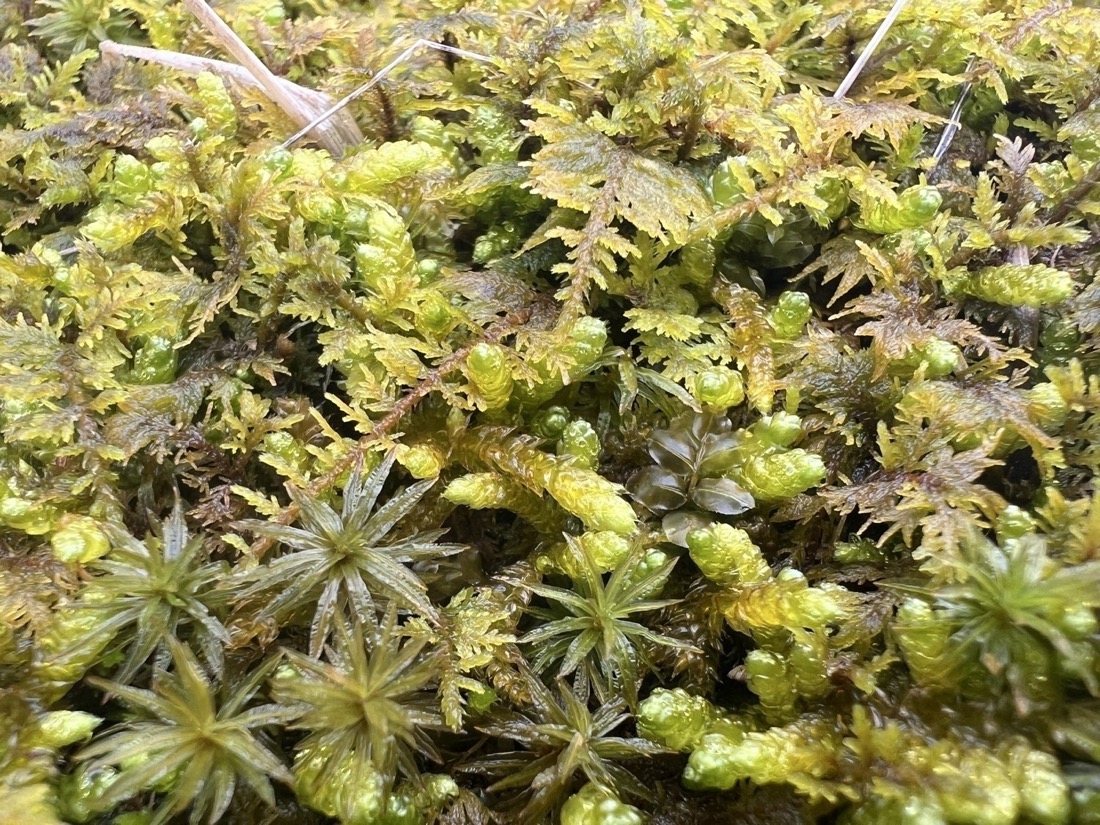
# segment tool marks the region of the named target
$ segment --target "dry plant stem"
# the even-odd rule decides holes
[[[300,126],[307,121],[293,97],[287,94],[277,81],[275,76],[228,25],[222,20],[204,0],[182,0],[183,4],[199,21],[227,52],[250,73],[269,98],[273,101]],[[318,133],[318,140],[323,137]]]
[[[961,125],[960,117],[963,109],[973,89],[974,82],[972,78],[961,86],[959,94],[932,158],[934,168],[942,161]],[[1021,25],[1003,44],[1006,49],[1012,49],[1019,45],[1035,26],[1071,7],[1070,2],[1054,2],[1039,11]],[[969,76],[973,72],[977,76],[987,73],[991,68],[988,62],[979,67],[976,56],[971,56],[963,73]]]
[[[398,423],[414,409],[416,405],[437,388],[443,379],[459,366],[465,360],[476,345],[483,342],[496,343],[506,337],[530,318],[532,309],[524,308],[505,317],[488,328],[483,335],[448,356],[435,368],[410,392],[401,398],[385,416],[379,420],[372,431],[361,438],[355,447],[326,473],[314,481],[305,491],[309,497],[315,498],[335,483],[342,474],[361,459],[369,447],[391,433]],[[292,523],[299,513],[299,505],[291,503],[281,511],[275,522],[284,525]],[[273,543],[273,539],[263,538],[253,543],[250,549],[254,558],[261,558]]]
[[[277,105],[299,126],[309,123],[317,110],[312,107],[304,107],[299,96],[288,93],[278,77],[272,73],[231,28],[224,22],[204,0],[182,0],[183,4],[199,21],[227,52],[245,68],[268,97]],[[362,141],[363,137],[361,133],[349,142],[346,124],[334,123],[320,129],[319,122],[306,128],[319,143],[335,155],[342,154],[349,146]]]
[[[422,48],[428,48],[483,62],[492,62],[492,58],[433,41],[419,39],[403,51],[368,81],[354,90],[304,125],[300,130],[282,144],[284,148],[288,148],[356,99],[374,87],[401,64]]]
[[[226,76],[243,85],[260,89],[259,82],[242,66],[224,61],[153,48],[121,44],[108,40],[100,43],[100,50],[102,54],[142,60],[175,69],[189,75],[196,75],[206,72]],[[284,89],[285,93],[296,98],[300,107],[307,107],[315,110],[330,105],[330,98],[322,93],[311,90],[276,76],[275,81]]]
[[[944,128],[937,146],[932,157],[934,168],[942,161],[961,125],[961,114],[973,87],[972,82],[968,81],[961,86],[948,121]],[[965,69],[967,76],[974,68],[976,59],[971,57]]]
[[[895,0],[888,14],[862,52],[856,62],[849,71],[832,97],[834,101],[842,100],[850,90],[883,40],[901,12],[907,4],[909,0]]]

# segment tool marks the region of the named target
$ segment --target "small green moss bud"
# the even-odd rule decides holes
[[[696,746],[705,734],[713,712],[711,705],[705,699],[689,694],[682,689],[666,689],[660,688],[653,691],[639,706],[637,717],[638,732],[643,737],[674,750],[687,751]]]
[[[563,407],[555,405],[544,409],[535,415],[532,421],[532,431],[540,437],[548,439],[558,439],[564,431],[570,420],[569,412]]]
[[[834,560],[842,564],[854,564],[863,563],[880,564],[886,561],[888,557],[886,552],[873,541],[869,539],[857,537],[853,541],[843,542],[837,542],[834,548]]]
[[[296,157],[297,172],[304,178],[313,180],[323,173],[323,181],[326,186],[339,193],[345,193],[349,191],[349,177],[347,169],[338,166],[325,169],[318,168],[312,164],[300,163],[304,158],[299,153]]]
[[[936,337],[919,349],[922,362],[927,363],[926,376],[930,378],[937,378],[951,373],[962,364],[965,364],[961,351],[956,345]]]
[[[1030,821],[1042,825],[1063,825],[1070,821],[1071,805],[1069,789],[1063,777],[1058,760],[1050,754],[1033,749],[1024,742],[1008,750],[1007,759],[1010,777],[1020,792],[1021,813]]]
[[[787,291],[781,296],[777,304],[769,313],[768,319],[770,324],[780,339],[790,340],[799,337],[812,314],[810,299],[806,293],[794,291]]]
[[[562,808],[560,819],[560,825],[643,825],[644,819],[639,809],[624,803],[610,792],[594,784],[590,783],[582,787],[580,791],[567,799]]]
[[[110,542],[93,519],[82,517],[72,517],[65,521],[64,525],[51,536],[50,541],[54,556],[64,563],[86,563],[106,555],[110,549]]]
[[[722,411],[740,404],[744,399],[744,385],[740,373],[725,367],[715,367],[697,374],[694,378],[692,386],[692,394],[700,404],[717,411]]]
[[[125,203],[133,205],[144,195],[156,188],[156,180],[150,168],[132,156],[125,154],[120,154],[115,157],[111,192],[116,198]]]
[[[135,352],[133,366],[130,373],[130,381],[139,384],[160,384],[174,381],[178,364],[178,353],[173,339],[163,336],[149,336],[146,340]]]
[[[294,156],[288,149],[280,145],[266,149],[259,155],[259,160],[264,169],[271,174],[274,179],[278,179],[290,173],[293,168]]]
[[[85,764],[77,768],[75,772],[61,775],[58,780],[57,791],[58,811],[65,822],[82,824],[96,821],[97,801],[115,781],[118,775],[115,769],[108,767],[91,769]],[[117,817],[111,825],[118,825]]]
[[[353,765],[357,755],[350,751],[336,756],[323,746],[315,746],[298,751],[294,767],[297,795],[302,803],[329,816],[351,823],[384,822],[387,795],[384,779],[368,760],[365,764]],[[356,781],[351,781],[353,769]]]
[[[759,502],[772,503],[792,497],[820,484],[825,480],[826,469],[821,457],[801,449],[794,449],[787,452],[756,456],[739,469],[736,480]]]
[[[580,518],[589,529],[600,531],[610,531],[623,535],[630,535],[636,531],[636,516],[630,504],[616,494],[616,487],[595,473],[572,466],[559,466],[552,471],[547,481],[546,489],[557,502],[568,511]]]
[[[453,329],[457,321],[455,313],[449,300],[441,294],[435,291],[430,291],[422,300],[414,320],[417,330],[431,337],[436,337],[445,335]]]
[[[953,783],[940,792],[939,799],[948,821],[970,823],[974,825],[1012,825],[1018,821],[1021,803],[1020,790],[1006,771],[1004,763],[987,752],[975,749],[964,752],[956,764],[965,781]]]
[[[446,460],[437,448],[426,445],[398,445],[395,451],[396,461],[408,470],[415,479],[437,478],[442,469]]]
[[[850,610],[846,610],[846,605],[850,606],[850,593],[841,586],[825,582],[805,589],[798,604],[798,614],[802,628],[819,629],[840,622]]]
[[[731,157],[720,163],[713,173],[708,183],[708,189],[715,206],[722,208],[733,206],[745,199],[746,183],[751,180],[753,173],[748,164],[748,159],[743,157]]]
[[[929,604],[921,599],[908,598],[899,606],[892,629],[893,635],[901,650],[906,663],[917,680],[923,682],[934,682],[941,675],[939,663],[947,648],[950,629],[944,622],[940,621]]]
[[[476,345],[471,351],[466,362],[468,376],[478,395],[478,403],[481,408],[487,410],[497,410],[506,406],[511,397],[514,384],[507,355],[503,346],[483,342]]]
[[[844,215],[850,205],[849,190],[847,182],[841,178],[831,177],[818,184],[815,188],[815,194],[826,202],[826,206],[819,217],[824,217],[824,221],[818,220],[822,223],[834,221]]]
[[[428,257],[417,260],[416,270],[421,286],[428,286],[434,283],[438,278],[442,269],[442,262],[437,258]]]
[[[686,538],[691,558],[707,578],[719,584],[745,583],[750,584],[769,580],[772,574],[759,549],[751,540],[745,531],[725,524],[714,524],[707,528],[691,531]]]
[[[232,98],[229,94],[222,79],[218,76],[210,72],[202,72],[196,78],[196,84],[198,88],[198,97],[204,111],[205,119],[209,121],[213,131],[223,134],[231,133],[237,129],[237,113]]]
[[[45,714],[38,722],[30,737],[33,746],[56,749],[88,739],[103,720],[99,717],[86,712],[74,711],[54,711]]]
[[[772,652],[758,649],[750,652],[745,658],[745,669],[746,679],[749,689],[759,697],[761,708],[767,718],[774,720],[789,717],[792,713],[797,694],[783,658]]]
[[[951,373],[966,364],[961,350],[955,345],[942,339],[932,338],[922,346],[914,348],[902,358],[891,363],[891,371],[909,376],[919,367],[923,365],[925,378],[939,378]]]
[[[521,403],[529,409],[539,407],[559,391],[564,384],[580,379],[590,371],[602,354],[607,340],[607,325],[599,319],[587,316],[575,322],[568,332],[568,339],[561,348],[561,352],[571,360],[564,377],[545,361],[538,360],[528,363],[539,379],[517,386],[517,395]]]
[[[458,795],[459,787],[452,777],[444,774],[428,774],[421,777],[420,788],[416,795],[423,798],[418,800],[421,808],[437,808]]]
[[[572,457],[576,466],[586,469],[595,469],[599,462],[600,444],[596,432],[589,422],[578,419],[568,424],[562,432],[557,451],[559,455]]]
[[[334,226],[340,219],[342,210],[337,200],[322,189],[316,188],[311,188],[298,195],[297,210],[299,215],[308,222],[327,227]]]
[[[826,635],[823,633],[800,631],[795,633],[788,657],[788,669],[794,680],[798,693],[803,696],[816,697],[825,695],[831,688],[827,669],[829,657],[829,649]]]
[[[581,536],[579,540],[582,550],[587,558],[600,570],[606,572],[613,570],[626,558],[630,551],[630,542],[621,535],[610,531],[600,532],[588,532]]]
[[[466,691],[467,706],[472,712],[480,714],[485,714],[499,698],[497,692],[489,686],[479,682],[476,687],[472,687]]]
[[[602,355],[607,339],[607,326],[604,321],[587,315],[576,322],[570,332],[570,343],[566,345],[565,350],[576,362],[575,367],[570,370],[570,375],[576,377],[586,372],[597,359]]]
[[[409,125],[409,135],[411,139],[426,144],[441,151],[454,171],[464,174],[468,168],[461,152],[449,134],[445,125],[434,118],[419,115],[413,117]]]
[[[706,734],[698,746],[691,754],[683,773],[683,785],[692,790],[716,790],[723,791],[732,788],[743,776],[743,763],[746,759],[763,758],[764,754],[758,744],[752,743],[746,749],[744,740],[736,742],[721,734]]]
[[[521,226],[511,221],[507,221],[492,227],[475,241],[472,255],[474,262],[485,263],[505,255],[517,246],[522,241]]]
[[[1052,383],[1041,383],[1025,392],[1029,417],[1045,432],[1049,434],[1057,434],[1065,424],[1069,413],[1069,406],[1056,385]]]
[[[752,428],[752,433],[762,446],[770,448],[774,447],[783,448],[788,447],[797,441],[802,435],[802,422],[798,416],[784,412],[778,412],[762,417]]]
[[[921,185],[908,188],[899,195],[899,204],[907,219],[916,222],[916,225],[925,223],[938,213],[942,202],[942,197],[938,190],[930,186]]]
[[[345,236],[356,239],[369,238],[370,232],[371,209],[356,205],[348,205],[340,222],[340,227]],[[361,267],[367,258],[357,260],[357,264]],[[367,248],[373,250],[368,244]]]
[[[665,566],[669,561],[669,555],[658,548],[649,548],[635,567],[631,570],[628,578],[632,582],[639,582],[656,570]],[[658,597],[664,585],[664,581],[657,581],[638,593],[638,599],[648,599]]]
[[[994,525],[998,541],[1002,546],[1008,541],[1017,539],[1035,530],[1035,521],[1027,511],[1015,505],[1008,505],[997,517]]]
[[[949,271],[945,283],[949,291],[960,292],[993,303],[1006,306],[1038,308],[1059,303],[1073,294],[1073,281],[1069,273],[1041,264],[1004,264],[999,266],[987,267],[971,273]]]
[[[284,431],[275,431],[265,435],[262,443],[263,449],[262,458],[264,462],[283,470],[293,473],[304,473],[310,468],[312,457],[304,445],[288,432]]]
[[[54,529],[54,525],[59,514],[55,507],[47,505],[41,505],[33,501],[18,496],[10,495],[0,499],[0,523],[23,532],[29,535],[44,535]]]
[[[453,480],[444,491],[443,497],[455,504],[467,506],[473,509],[487,509],[499,507],[507,496],[507,492],[500,482],[499,477],[493,473],[474,473],[465,475]]]
[[[878,234],[888,234],[902,230],[920,227],[936,215],[942,203],[942,196],[935,187],[921,185],[908,188],[899,194],[897,207],[883,202],[862,205],[858,222],[863,228]]]
[[[372,243],[385,247],[390,244],[402,242],[407,235],[407,227],[405,222],[397,212],[390,208],[375,208],[370,210],[368,224],[371,239]]]

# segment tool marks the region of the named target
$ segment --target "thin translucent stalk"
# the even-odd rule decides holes
[[[944,128],[937,146],[932,156],[934,166],[939,164],[947,152],[961,125],[960,117],[964,107],[972,91],[973,85],[969,80],[960,87],[959,94],[951,112],[949,119]],[[964,72],[968,75],[974,67],[975,58],[971,57]]]
[[[889,12],[832,97],[834,101],[842,100],[852,87],[891,28],[909,0],[896,0]]]
[[[384,67],[370,80],[354,90],[334,104],[330,108],[318,115],[282,144],[283,148],[288,148],[330,117],[375,86],[400,65],[422,48],[428,48],[483,62],[492,62],[492,58],[444,44],[419,38]]]

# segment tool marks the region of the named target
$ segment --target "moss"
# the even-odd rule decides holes
[[[216,9],[271,69],[306,95],[339,99],[369,76],[375,85],[343,110],[340,129],[284,145],[296,127],[276,103],[226,70],[193,74],[96,50],[104,39],[221,58],[187,6],[142,0],[0,2],[0,749],[0,797],[36,821],[300,821],[324,815],[349,823],[602,822],[1080,823],[1096,821],[1100,791],[1100,490],[1099,104],[1100,13],[1089,4],[907,7],[847,93],[833,94],[884,18],[880,2],[723,1],[360,3],[228,0]],[[385,69],[419,36],[445,45]]]

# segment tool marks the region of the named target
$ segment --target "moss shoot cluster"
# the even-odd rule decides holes
[[[885,825],[1095,825],[1100,819],[1100,13],[1092,0],[909,0],[849,90],[835,93],[889,11],[880,0],[219,0],[213,8],[263,63],[302,95],[338,99],[375,77],[324,140],[286,141],[302,124],[230,70],[119,55],[129,47],[226,61],[216,37],[178,0],[10,0],[0,8],[0,825],[320,825],[694,825],[700,823]],[[419,38],[447,47],[418,49],[382,72]]]

